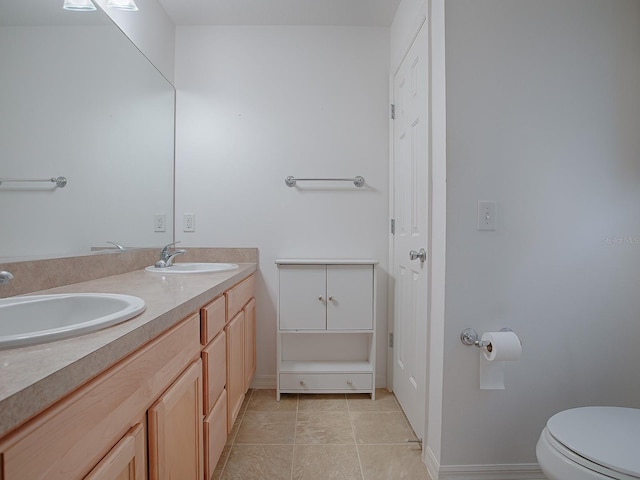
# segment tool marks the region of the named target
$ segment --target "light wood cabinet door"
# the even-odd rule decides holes
[[[245,314],[242,310],[228,323],[225,330],[227,341],[227,386],[228,408],[227,433],[230,433],[234,422],[240,410],[244,397],[245,392],[244,385],[245,381],[244,372],[244,332]]]
[[[83,480],[142,480],[146,479],[146,467],[147,465],[145,451],[145,430],[141,422],[131,429],[125,436]]]
[[[173,479],[198,480],[203,478],[203,447],[202,362],[198,360],[190,366],[148,411],[149,437],[149,479],[154,480],[168,480]]]
[[[256,369],[256,303],[255,298],[252,298],[244,308],[245,316],[245,331],[244,354],[244,391],[246,392],[249,388],[254,376]]]

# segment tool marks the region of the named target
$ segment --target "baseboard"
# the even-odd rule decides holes
[[[532,464],[505,464],[483,465],[450,465],[440,466],[435,476],[430,470],[429,472],[433,480],[547,480],[545,476],[537,463]]]
[[[458,465],[450,465],[440,466],[438,460],[429,447],[427,447],[424,456],[424,461],[427,467],[427,470],[432,480],[548,480],[545,476],[537,463],[529,464]]]
[[[427,446],[425,451],[423,460],[427,467],[427,470],[432,480],[438,480],[438,475],[440,468],[439,463],[433,452],[429,446]]]
[[[277,386],[276,375],[255,375],[250,387],[256,389],[275,389]]]

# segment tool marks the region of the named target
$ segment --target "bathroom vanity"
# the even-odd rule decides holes
[[[125,291],[144,299],[148,309],[137,318],[95,333],[52,343],[0,352],[3,376],[0,388],[0,476],[1,480],[48,479],[210,479],[255,371],[255,264],[241,264],[237,271],[214,274],[165,277],[138,271],[58,288],[51,291]]]
[[[278,289],[277,380],[277,399],[283,393],[369,393],[375,399],[376,293],[376,261],[355,259],[277,259],[279,285]]]

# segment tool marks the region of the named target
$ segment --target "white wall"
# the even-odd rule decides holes
[[[260,274],[257,293],[258,352],[257,383],[275,385],[276,359],[276,309],[277,271],[273,261],[279,257],[370,257],[380,260],[378,296],[378,385],[385,385],[388,195],[388,110],[389,29],[383,28],[328,27],[178,27],[176,38],[177,135],[176,177],[177,238],[186,246],[258,246],[260,253]],[[350,177],[362,174],[368,184],[360,190],[349,184],[300,184],[300,188],[288,188],[283,180],[289,175],[301,177]],[[196,233],[181,233],[183,213],[196,213]]]
[[[640,348],[640,267],[640,55],[640,3],[635,0],[446,0],[447,123],[447,265],[442,465],[535,463],[535,444],[548,416],[574,406],[600,404],[640,407]],[[461,345],[458,334],[468,326],[481,332],[511,327],[523,341],[523,359],[507,368],[505,391],[481,391],[478,384],[479,350]],[[496,232],[477,232],[476,201],[495,200],[498,206]]]
[[[107,0],[96,0],[96,2],[152,63],[169,81],[173,83],[175,67],[175,26],[158,0],[136,0],[139,10],[135,12],[125,11],[106,7]]]

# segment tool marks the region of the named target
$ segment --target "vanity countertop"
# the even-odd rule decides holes
[[[256,271],[256,263],[242,263],[237,270],[217,273],[188,275],[160,275],[140,270],[37,292],[33,294],[76,293],[116,293],[132,295],[142,298],[146,303],[146,310],[135,318],[105,329],[73,338],[37,345],[5,350],[0,350],[0,435],[7,433],[142,346],[178,322],[195,312],[209,301]]]

